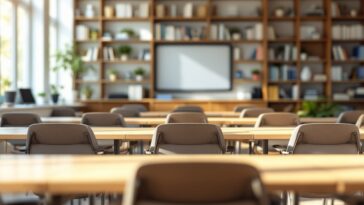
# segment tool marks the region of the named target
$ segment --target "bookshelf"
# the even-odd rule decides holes
[[[340,25],[363,25],[364,13],[364,3],[360,0],[341,1],[337,0],[246,0],[242,1],[226,0],[193,0],[189,1],[161,0],[122,1],[102,0],[74,0],[75,15],[74,26],[76,31],[77,25],[83,25],[98,30],[98,37],[94,39],[77,40],[75,32],[74,42],[80,50],[93,46],[99,48],[100,53],[97,59],[93,59],[86,63],[95,67],[96,72],[89,78],[78,79],[73,82],[76,89],[81,90],[86,86],[90,86],[94,91],[93,98],[84,102],[96,101],[106,102],[109,94],[115,91],[122,91],[127,93],[128,85],[141,85],[146,91],[143,99],[151,99],[155,98],[154,81],[154,49],[157,44],[230,43],[234,48],[234,52],[239,49],[241,54],[234,61],[234,73],[233,86],[235,91],[247,87],[261,87],[262,99],[242,100],[235,100],[238,104],[252,101],[284,111],[288,106],[295,110],[300,109],[302,102],[306,100],[343,104],[350,102],[353,106],[360,107],[363,100],[359,98],[344,100],[334,95],[359,86],[364,86],[364,78],[351,77],[340,79],[332,79],[332,67],[342,67],[342,73],[347,72],[364,65],[364,59],[351,59],[349,55],[351,49],[364,43],[364,38],[337,38],[332,32],[334,27]],[[148,4],[148,16],[118,17],[105,15],[105,7],[114,7],[119,3],[131,3],[135,9],[142,4]],[[199,37],[187,40],[182,38],[164,39],[157,33],[161,26],[168,27],[184,27],[198,30]],[[110,39],[106,40],[101,37],[106,32],[116,34],[120,29],[131,28],[137,31],[142,28],[149,31],[150,38],[135,38],[120,40]],[[115,60],[105,60],[102,52],[105,47],[109,47],[116,51],[119,45],[129,45],[134,51],[133,57],[127,60],[121,60],[115,52]],[[126,77],[125,72],[132,72],[139,67],[145,68],[147,75],[141,82],[137,80],[132,76]],[[342,46],[348,55],[347,60],[340,60],[333,58],[333,50],[334,46]],[[76,15],[79,11],[84,9],[87,4],[95,5],[95,17],[88,18],[82,15]],[[187,17],[180,16],[187,2],[192,2],[194,7],[194,15]],[[224,27],[230,34],[229,38],[220,38],[210,34],[215,30]],[[257,29],[256,25],[261,26],[261,38],[249,37],[249,29]],[[117,69],[121,77],[113,81],[107,78],[110,69]],[[139,57],[140,50],[147,50],[150,54],[150,59],[146,60]],[[260,79],[253,80],[251,74],[253,70],[261,70]],[[310,79],[301,79],[302,71],[310,69]],[[278,76],[272,77],[272,67],[278,68]],[[236,12],[229,4],[240,9],[238,15],[226,14]],[[237,29],[240,36],[234,38],[230,31]],[[350,11],[356,9],[356,16],[351,16]],[[284,50],[290,51],[289,56],[285,56]],[[282,77],[282,69],[287,73]],[[272,39],[271,28],[275,34]],[[313,97],[308,94],[317,92]],[[313,5],[317,5],[317,10],[313,9]],[[257,53],[261,53],[262,57],[257,57]],[[284,14],[279,15],[283,8]]]

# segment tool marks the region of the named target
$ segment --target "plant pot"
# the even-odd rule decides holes
[[[6,104],[11,105],[15,104],[16,96],[16,92],[14,91],[6,91],[4,97],[5,99],[4,100]]]
[[[117,80],[117,75],[113,74],[110,74],[109,76],[109,80],[113,82]]]
[[[129,56],[125,54],[122,54],[121,57],[121,61],[127,61],[129,58]]]
[[[59,99],[59,94],[52,94],[51,97],[53,104],[57,104]]]
[[[253,74],[252,77],[253,80],[258,81],[260,80],[260,75],[258,74]]]
[[[143,81],[144,77],[143,75],[136,75],[135,77],[136,81]]]

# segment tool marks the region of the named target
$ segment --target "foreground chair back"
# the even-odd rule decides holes
[[[294,127],[299,125],[300,123],[299,117],[296,114],[292,113],[277,112],[275,113],[266,113],[259,115],[259,116],[255,124],[256,129],[257,128],[260,127]]]
[[[202,113],[205,111],[199,106],[195,106],[191,105],[189,106],[179,106],[172,111],[173,112],[198,112]]]
[[[85,124],[90,126],[101,127],[124,127],[126,123],[121,115],[113,113],[104,113],[100,112],[98,113],[94,112],[96,113],[87,113],[83,114],[81,121],[82,124]]]
[[[53,108],[51,113],[50,116],[53,117],[75,117],[76,115],[76,113],[74,109],[73,108],[63,107],[56,107],[58,108]]]
[[[274,112],[274,110],[270,108],[248,108],[246,109],[245,109],[241,112],[240,116],[241,118],[246,117],[257,117],[261,114],[266,113],[270,113]]]
[[[208,120],[204,113],[194,112],[182,112],[178,113],[178,112],[176,113],[172,113],[168,114],[166,119],[166,123],[208,123]]]
[[[123,205],[161,204],[175,205],[180,204],[220,204],[233,205],[237,204],[248,205],[268,205],[268,199],[267,194],[260,178],[259,172],[253,167],[248,164],[208,162],[171,162],[169,163],[156,163],[143,165],[138,169],[134,180],[128,186],[126,190],[126,195],[123,200]]]
[[[233,112],[241,113],[244,109],[250,108],[254,108],[254,106],[240,105],[238,105],[234,107]]]
[[[60,124],[42,123],[40,124],[35,124],[30,126],[28,130],[27,138],[26,153],[29,154],[96,154],[99,150],[94,134],[89,126],[80,124]]]
[[[356,124],[360,116],[360,115],[364,114],[364,110],[357,110],[355,111],[350,111],[342,112],[337,119],[337,123],[343,123]]]
[[[120,107],[120,108],[128,110],[138,110],[140,112],[146,112],[148,111],[147,107],[141,104],[126,104]]]
[[[333,123],[321,124],[304,124],[296,127],[290,138],[287,150],[288,153],[295,154],[357,154],[361,153],[360,133],[358,128],[354,125],[348,124],[339,124]]]
[[[167,124],[159,125],[155,130],[152,140],[150,148],[150,152],[154,154],[220,154],[225,153],[225,144],[222,132],[219,126],[208,124],[189,124],[177,123],[175,124]]]
[[[136,109],[126,109],[118,107],[115,107],[110,110],[111,113],[119,114],[123,116],[124,117],[140,117],[140,111],[139,111]]]
[[[1,117],[0,127],[27,127],[33,124],[40,123],[41,123],[41,120],[39,116],[35,114],[29,113],[4,113]]]
[[[356,125],[359,129],[360,128],[363,126],[364,122],[364,114],[362,114],[358,119],[356,123]]]

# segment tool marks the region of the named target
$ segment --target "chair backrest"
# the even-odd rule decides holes
[[[296,114],[292,113],[276,112],[278,113],[266,113],[259,115],[259,116],[255,124],[255,127],[294,127],[299,125],[300,123],[299,118]]]
[[[254,106],[240,105],[238,105],[234,107],[233,112],[241,113],[244,109],[250,108],[254,108]]]
[[[118,114],[113,113],[101,112],[97,112],[93,113],[87,113],[83,114],[81,121],[82,124],[85,124],[90,126],[107,127],[124,127],[126,124],[122,116]]]
[[[139,167],[133,180],[127,186],[123,200],[123,205],[160,204],[178,205],[179,204],[235,204],[268,205],[268,200],[267,193],[262,181],[258,170],[250,165],[239,163],[215,162],[169,162],[165,163],[155,163],[145,164]]]
[[[178,123],[174,124],[165,124],[157,126],[153,135],[150,149],[152,153],[159,154],[218,154],[225,153],[225,144],[222,132],[219,126],[208,124],[201,124],[193,123],[191,124]]]
[[[39,115],[31,113],[4,113],[1,117],[0,127],[27,127],[33,124],[40,123],[41,123],[41,119],[40,119]]]
[[[126,104],[120,107],[121,108],[129,110],[138,110],[140,112],[146,112],[149,110],[146,108],[147,107],[141,104]]]
[[[89,126],[80,124],[41,123],[39,124],[35,124],[30,126],[28,130],[27,136],[26,149],[27,154],[96,154],[99,149],[93,132]]]
[[[363,126],[364,120],[364,114],[362,114],[358,119],[356,123],[356,125],[359,129],[360,128]]]
[[[241,113],[240,116],[241,118],[246,117],[257,117],[261,114],[265,113],[269,113],[274,112],[274,110],[270,108],[246,108],[248,109],[244,109]]]
[[[124,117],[140,117],[140,111],[139,111],[136,109],[126,109],[118,107],[115,107],[110,110],[111,113],[119,114],[123,116]]]
[[[56,107],[58,108],[53,108],[50,115],[52,117],[75,117],[76,115],[76,113],[74,109],[73,108],[63,107]]]
[[[208,120],[204,113],[194,112],[178,112],[176,113],[171,113],[167,115],[166,119],[166,123],[208,123]]]
[[[172,111],[173,112],[199,112],[203,113],[205,111],[199,106],[190,105],[188,106],[179,106]]]
[[[364,114],[364,110],[357,110],[355,111],[346,111],[341,113],[337,119],[337,123],[343,123],[356,124],[360,116],[360,115]]]
[[[294,154],[356,154],[361,153],[361,149],[360,134],[359,129],[355,125],[349,124],[325,123],[316,123],[314,124],[308,124],[298,125],[293,132],[289,141],[287,151]]]

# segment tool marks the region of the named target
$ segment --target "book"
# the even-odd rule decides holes
[[[183,9],[183,17],[185,18],[189,18],[193,17],[193,5],[191,2],[186,4],[185,5]]]
[[[145,18],[149,17],[149,4],[147,3],[140,3],[139,6],[139,17]]]
[[[268,86],[268,96],[269,100],[279,100],[279,87],[275,85],[273,86]]]

